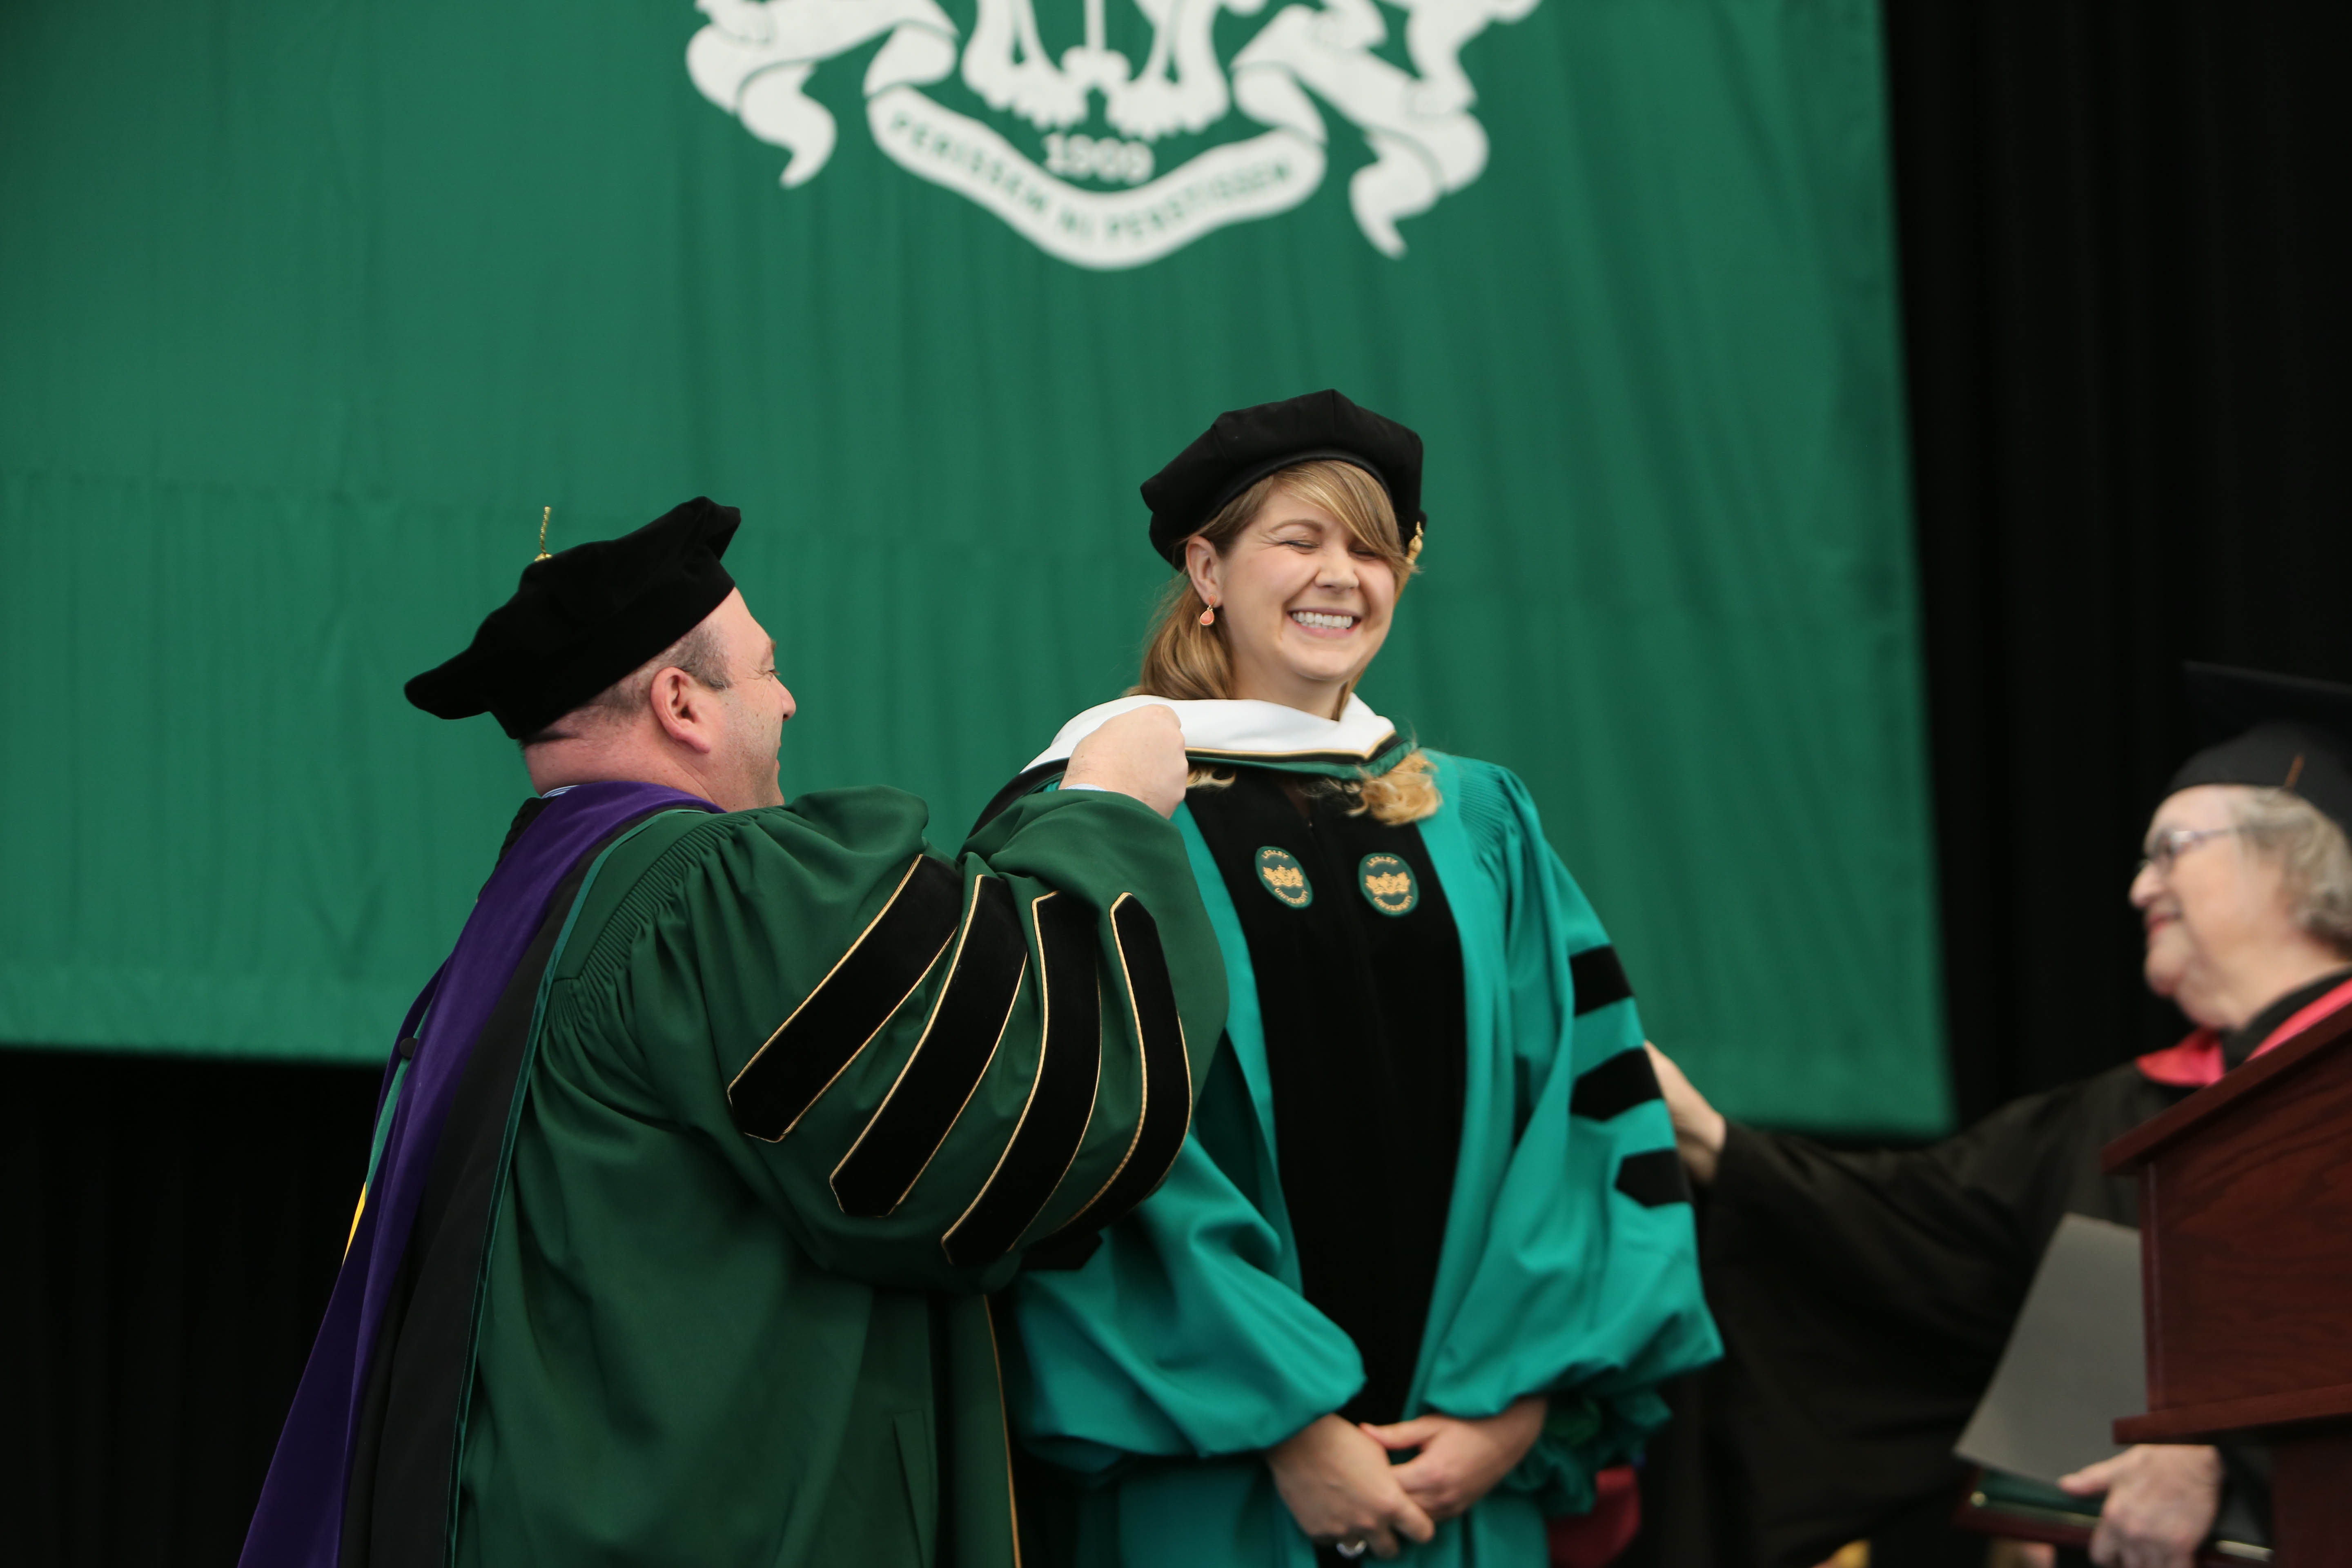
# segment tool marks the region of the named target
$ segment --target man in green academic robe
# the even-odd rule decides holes
[[[412,701],[446,718],[489,710],[521,744],[534,788],[453,953],[400,1031],[350,1250],[246,1546],[247,1565],[694,1563],[1010,1566],[1017,1558],[995,1329],[983,1293],[1006,1283],[1033,1243],[1080,1241],[1140,1202],[1173,1164],[1223,1015],[1223,970],[1171,812],[1183,791],[1182,740],[1165,710],[1149,710],[1074,759],[1065,789],[1007,810],[950,858],[929,850],[921,801],[878,786],[782,800],[775,752],[793,704],[774,669],[774,648],[719,563],[738,514],[698,500],[629,536],[539,559],[465,653],[410,684]]]

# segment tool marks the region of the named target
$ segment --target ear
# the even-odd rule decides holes
[[[648,691],[648,704],[657,725],[671,742],[696,753],[708,754],[715,749],[716,732],[713,715],[709,710],[714,695],[677,667],[667,667],[655,674]]]
[[[1214,547],[1198,534],[1185,541],[1185,569],[1196,594],[1208,605],[1222,605],[1224,598],[1222,583],[1223,562]]]

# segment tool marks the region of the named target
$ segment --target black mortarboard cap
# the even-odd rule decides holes
[[[2218,784],[2285,789],[2300,796],[2348,832],[2352,832],[2352,686],[2191,662],[2184,666],[2185,693],[2200,749],[2185,763],[2171,781],[2171,791]]]
[[[698,626],[736,586],[719,561],[740,523],[740,511],[698,497],[619,539],[586,542],[533,561],[523,569],[515,595],[484,619],[466,651],[406,682],[405,695],[415,706],[445,720],[491,712],[512,739],[529,736],[584,703]]]
[[[1336,390],[1328,390],[1221,414],[1210,427],[1139,489],[1152,513],[1150,541],[1163,557],[1181,569],[1183,542],[1250,485],[1282,468],[1318,459],[1340,460],[1367,470],[1385,487],[1394,509],[1403,543],[1411,550],[1427,521],[1421,508],[1423,444],[1413,430],[1356,405]]]

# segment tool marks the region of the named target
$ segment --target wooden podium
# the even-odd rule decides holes
[[[2139,1172],[2149,1413],[2115,1422],[2118,1443],[2208,1443],[2236,1436],[2270,1443],[2274,1455],[2273,1545],[2279,1568],[2352,1568],[2352,1008],[2342,1009],[2106,1146],[2103,1161],[2108,1173]]]

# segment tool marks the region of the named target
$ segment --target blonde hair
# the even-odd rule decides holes
[[[2249,789],[2233,804],[2237,825],[2247,841],[2273,858],[2282,868],[2284,887],[2298,924],[2314,938],[2352,957],[2352,848],[2344,829],[2303,797],[2283,789]]]
[[[1418,571],[1419,536],[1406,547],[1387,490],[1371,474],[1351,463],[1320,458],[1281,469],[1252,484],[1195,532],[1222,557],[1276,493],[1286,493],[1339,518],[1355,542],[1379,555],[1395,572],[1399,592]],[[1231,699],[1234,668],[1224,624],[1200,625],[1205,605],[1187,571],[1181,571],[1163,594],[1143,655],[1139,681],[1127,694],[1184,700]],[[1416,747],[1384,774],[1318,784],[1318,790],[1345,794],[1356,802],[1348,810],[1394,826],[1426,818],[1443,805],[1431,762]],[[1232,773],[1194,768],[1191,787],[1221,787],[1233,782]],[[1352,680],[1339,694],[1341,707],[1354,689]]]

